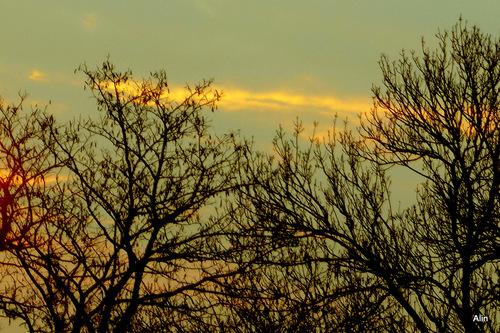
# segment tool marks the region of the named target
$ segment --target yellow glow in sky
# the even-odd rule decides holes
[[[36,70],[33,70],[29,76],[29,79],[33,81],[46,82],[48,82],[49,81],[47,77],[44,73],[40,71],[35,69]]]
[[[84,19],[82,23],[85,29],[90,30],[95,30],[97,25],[97,18],[95,15],[91,14]]]
[[[292,92],[278,91],[258,92],[241,89],[226,88],[216,89],[224,93],[219,105],[224,111],[266,111],[281,112],[293,109],[295,110],[300,109],[304,112],[310,112],[311,108],[318,109],[325,115],[332,115],[336,112],[351,113],[355,116],[362,112],[368,111],[372,105],[370,99],[346,99],[344,100],[330,96],[300,94]],[[116,89],[120,92],[132,96],[139,96],[141,88],[140,83],[136,81],[128,80],[130,81],[120,83],[115,86],[111,84],[104,87],[110,91]],[[181,103],[188,97],[188,93],[185,88],[177,86],[169,87],[169,92],[165,92],[160,98],[166,99]],[[213,93],[209,93],[208,99],[212,97]]]
[[[266,92],[255,92],[236,89],[223,89],[224,95],[221,104],[226,110],[248,110],[249,107],[256,108],[272,109],[278,111],[285,111],[290,108],[303,107],[306,112],[308,107],[325,109],[325,111],[345,111],[354,112],[357,114],[363,111],[369,110],[372,105],[365,100],[343,100],[329,96],[313,95],[299,94],[291,92],[274,91]]]

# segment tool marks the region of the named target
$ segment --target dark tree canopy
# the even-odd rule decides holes
[[[415,296],[422,298],[422,317],[435,322],[438,327],[454,327],[470,332],[480,329],[498,330],[500,235],[500,190],[499,186],[500,176],[500,42],[474,28],[470,29],[460,23],[451,32],[439,34],[440,48],[433,53],[424,47],[422,58],[403,56],[399,62],[391,64],[384,58],[381,63],[384,76],[384,89],[374,88],[376,107],[364,127],[364,136],[377,144],[375,150],[381,163],[402,165],[426,178],[418,193],[418,203],[413,210],[407,211],[405,227],[418,242],[407,256],[421,259],[413,261],[410,275],[418,277],[420,286],[414,290]],[[491,321],[486,324],[472,322],[473,315],[488,315]]]
[[[182,318],[187,310],[195,312],[205,305],[196,298],[213,280],[233,273],[231,268],[220,263],[224,226],[215,218],[200,217],[199,212],[216,203],[217,197],[232,189],[238,152],[233,148],[234,137],[230,136],[218,137],[212,134],[204,115],[204,109],[215,109],[220,94],[211,88],[211,82],[204,82],[194,88],[187,87],[184,100],[176,101],[170,97],[165,73],[155,72],[149,80],[134,81],[131,72],[119,73],[108,61],[102,67],[94,71],[84,66],[80,69],[87,77],[86,85],[93,93],[101,116],[97,120],[83,119],[64,126],[57,125],[52,118],[37,112],[24,119],[8,108],[3,113],[2,125],[11,135],[4,145],[7,167],[15,175],[2,178],[30,190],[34,184],[43,187],[38,193],[39,206],[32,206],[31,192],[17,194],[17,187],[11,191],[7,213],[13,215],[1,221],[34,219],[25,223],[29,230],[11,227],[8,232],[15,233],[22,245],[10,247],[5,262],[5,279],[10,278],[3,291],[3,308],[8,316],[22,318],[31,331],[60,332],[159,331],[154,327],[159,319],[146,314],[155,311],[170,311],[169,324]],[[28,126],[24,137],[19,138],[19,130],[13,130],[14,126]],[[60,176],[56,182],[48,182],[49,170]],[[34,150],[25,144],[37,139]],[[44,166],[47,160],[52,161],[53,170]]]
[[[205,111],[215,110],[221,95],[208,80],[186,90],[181,100],[170,94],[164,71],[154,72],[148,80],[135,80],[130,71],[120,72],[108,61],[95,70],[80,66],[99,111],[99,117],[59,124],[44,109],[22,110],[22,105],[0,105],[0,266],[1,270],[0,315],[22,321],[30,332],[461,332],[500,332],[500,141],[500,41],[460,21],[452,30],[437,34],[440,46],[432,52],[423,42],[421,52],[402,53],[398,61],[381,58],[383,85],[373,87],[374,108],[362,117],[358,132],[334,129],[327,138],[304,139],[304,130],[299,119],[291,136],[280,128],[274,140],[274,154],[255,151],[251,142],[240,141],[235,134],[216,135],[211,128]],[[391,192],[391,172],[400,168],[420,181],[414,202],[397,209],[398,198]]]
[[[248,246],[246,256],[253,259],[255,272],[246,279],[228,282],[227,289],[242,300],[234,305],[236,311],[250,312],[240,317],[257,318],[252,327],[241,331],[258,331],[262,329],[291,331],[400,332],[495,332],[499,330],[500,190],[500,109],[500,41],[461,22],[450,31],[437,34],[440,47],[432,52],[422,43],[422,54],[402,52],[401,59],[393,62],[383,55],[380,63],[383,75],[383,86],[374,86],[374,109],[364,117],[358,135],[348,131],[333,133],[322,144],[313,138],[307,146],[300,142],[302,129],[299,122],[292,138],[280,131],[274,143],[276,154],[273,158],[260,153],[248,154],[246,168],[241,170],[241,182],[255,184],[250,187],[240,187],[237,205],[240,211],[233,215],[246,237],[235,240]],[[392,168],[404,167],[424,182],[418,186],[417,202],[408,209],[396,211],[391,195],[389,174]],[[260,306],[251,306],[242,299],[259,298]]]

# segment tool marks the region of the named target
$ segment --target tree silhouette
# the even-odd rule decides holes
[[[164,71],[153,73],[149,80],[135,81],[129,71],[120,74],[108,61],[95,71],[83,66],[79,69],[87,76],[86,87],[92,91],[101,115],[97,120],[78,120],[63,126],[57,125],[51,117],[42,117],[44,128],[39,143],[52,159],[52,166],[59,166],[60,178],[40,192],[41,204],[36,220],[37,228],[27,233],[19,232],[23,246],[15,246],[6,254],[5,271],[11,279],[2,294],[2,309],[11,318],[22,318],[31,332],[95,332],[156,331],[157,323],[165,319],[146,315],[157,312],[170,313],[169,321],[174,322],[183,318],[185,313],[196,313],[208,306],[200,296],[211,282],[234,273],[233,268],[222,264],[225,226],[214,216],[208,219],[211,205],[234,186],[233,177],[239,152],[235,149],[233,135],[219,137],[212,135],[203,110],[214,110],[221,95],[210,87],[211,81],[203,82],[194,88],[186,87],[184,99],[176,100],[170,95]],[[19,201],[14,212],[21,209]],[[28,186],[29,178],[21,185]]]
[[[44,139],[46,129],[50,126],[50,119],[43,110],[35,106],[29,113],[22,109],[26,94],[20,94],[21,99],[18,104],[5,105],[2,101],[0,107],[0,213],[1,220],[0,237],[0,257],[1,277],[0,306],[8,318],[19,318],[29,323],[27,310],[30,306],[28,297],[22,309],[17,306],[20,302],[24,303],[25,298],[21,286],[25,283],[23,274],[18,274],[23,270],[22,265],[16,257],[17,252],[29,246],[27,239],[37,238],[44,221],[47,217],[45,208],[45,193],[50,190],[51,177],[57,177],[57,171],[60,167],[51,154],[55,141]],[[29,329],[34,329],[28,325]]]
[[[83,66],[78,69],[87,76],[85,84],[96,101],[101,116],[60,124],[38,107],[26,115],[20,104],[0,107],[0,250],[1,266],[0,312],[9,319],[21,319],[32,332],[499,332],[500,190],[500,41],[461,21],[449,32],[438,33],[439,48],[431,52],[423,42],[421,55],[403,53],[396,63],[383,56],[380,63],[383,75],[383,87],[374,87],[374,108],[362,118],[359,132],[333,130],[327,138],[310,137],[308,142],[299,120],[291,137],[281,128],[274,141],[274,155],[254,151],[250,142],[238,142],[234,135],[215,136],[203,113],[215,109],[220,96],[208,80],[186,90],[181,98],[169,90],[164,71],[154,72],[148,80],[135,81],[130,71],[119,73],[108,60],[96,71]],[[395,209],[390,178],[393,169],[404,169],[421,181],[416,191],[417,200],[409,208]]]
[[[17,246],[24,236],[32,228],[31,221],[27,217],[32,211],[26,207],[36,208],[39,203],[38,193],[45,182],[44,177],[53,169],[57,167],[50,155],[50,148],[54,142],[48,141],[43,144],[42,140],[44,131],[47,125],[44,114],[44,110],[36,107],[27,116],[21,108],[26,95],[20,95],[21,99],[19,103],[5,106],[2,101],[0,105],[0,135],[2,139],[0,143],[0,214],[1,218],[0,237],[0,250],[10,249]]]
[[[313,137],[306,147],[303,143],[303,129],[299,121],[291,140],[281,129],[274,142],[275,155],[247,152],[245,165],[240,171],[240,182],[254,186],[241,186],[232,219],[246,237],[233,238],[233,243],[246,250],[234,257],[235,261],[252,262],[253,274],[247,274],[247,280],[236,277],[227,280],[224,289],[233,298],[224,298],[236,319],[227,320],[242,332],[261,331],[427,332],[495,332],[499,330],[499,252],[500,110],[500,42],[475,27],[469,28],[461,20],[451,31],[438,34],[439,48],[431,52],[423,41],[422,55],[402,53],[400,61],[391,62],[384,55],[380,63],[383,75],[383,87],[373,87],[374,109],[362,119],[359,136],[349,131],[334,132],[323,142]],[[417,188],[417,201],[409,209],[395,210],[391,195],[389,173],[391,168],[404,168],[423,181]],[[246,317],[252,321],[241,326]]]

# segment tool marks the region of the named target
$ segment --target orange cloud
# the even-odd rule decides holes
[[[182,103],[189,98],[196,100],[206,99],[210,100],[216,97],[216,90],[206,91],[206,95],[200,94],[201,95],[196,94],[195,89],[190,93],[186,88],[177,86],[169,86],[167,91],[166,89],[159,98],[167,102],[172,101],[178,103]],[[120,82],[117,84],[111,82],[107,83],[102,83],[101,87],[109,91],[117,91],[121,94],[120,98],[129,101],[134,98],[141,95],[144,91],[141,81],[128,80],[127,82]],[[147,105],[154,105],[154,101],[149,101]],[[141,103],[141,100],[135,100],[134,103]]]
[[[339,112],[346,112],[358,114],[370,110],[372,106],[371,98],[347,99],[341,99],[330,96],[299,94],[291,92],[276,91],[264,92],[257,92],[239,89],[219,87],[223,94],[220,104],[226,111],[235,111],[253,109],[265,111],[274,110],[278,110],[276,111],[300,108],[308,112],[307,108],[322,109],[325,115],[331,115],[332,111]],[[164,93],[161,97],[180,102],[189,96],[185,88],[174,86],[169,86],[169,92]],[[116,87],[118,91],[131,96],[137,96],[141,90],[140,83],[129,80],[127,83],[120,83]],[[114,90],[115,87],[111,85],[104,85],[106,89]]]
[[[275,92],[256,92],[233,89],[223,89],[224,95],[221,104],[226,110],[240,110],[252,108],[280,110],[295,109],[299,107],[307,111],[307,108],[324,109],[324,113],[331,114],[332,111],[339,112],[350,112],[358,114],[370,109],[372,105],[370,99],[348,99],[344,100],[329,96],[299,94],[291,92],[273,91]]]
[[[46,75],[42,72],[38,70],[33,70],[29,76],[29,79],[34,81],[43,82],[47,82],[49,81]]]
[[[61,174],[62,175],[46,175],[42,178],[43,177],[37,177],[28,174],[27,177],[29,177],[28,184],[33,184],[40,183],[49,184],[59,182],[64,182],[70,180],[69,176]],[[14,185],[22,185],[22,180],[20,176],[13,175],[13,172],[3,165],[0,168],[0,179],[3,183],[7,183],[9,178],[13,178],[12,179],[9,184]]]
[[[97,18],[95,15],[91,14],[89,14],[82,22],[83,25],[85,29],[90,30],[95,30],[97,25]]]

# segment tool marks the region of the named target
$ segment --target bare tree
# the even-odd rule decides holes
[[[32,213],[28,207],[37,207],[37,196],[40,186],[45,185],[45,177],[57,166],[51,158],[50,150],[53,142],[49,141],[42,145],[43,133],[48,125],[44,110],[36,107],[29,112],[23,111],[23,103],[27,94],[20,95],[21,99],[19,103],[5,106],[0,100],[0,135],[2,139],[0,143],[0,213],[1,217],[0,236],[0,250],[8,249],[20,243],[23,237],[32,227],[27,216]]]
[[[398,63],[390,64],[385,58],[381,61],[385,90],[374,88],[376,106],[386,112],[382,118],[375,108],[364,128],[366,138],[376,142],[376,151],[382,163],[401,165],[427,179],[419,190],[418,206],[406,212],[408,223],[404,225],[408,233],[414,236],[420,245],[410,252],[417,258],[423,258],[413,263],[411,274],[419,279],[418,286],[413,291],[422,304],[422,316],[443,330],[451,325],[467,332],[498,330],[500,235],[499,221],[500,131],[499,89],[500,85],[500,41],[480,32],[476,26],[470,29],[460,21],[450,33],[437,34],[441,47],[434,53],[423,47],[423,58],[404,56]],[[489,322],[474,322],[474,316],[488,316]]]
[[[56,125],[52,118],[46,118],[42,139],[45,147],[50,150],[54,165],[59,165],[62,176],[43,194],[42,213],[37,229],[22,237],[24,246],[14,248],[9,252],[8,273],[16,282],[6,287],[4,310],[8,316],[22,318],[31,332],[110,332],[170,330],[169,325],[186,318],[186,314],[194,314],[213,307],[202,295],[205,290],[211,291],[210,282],[235,273],[236,269],[223,263],[225,226],[213,214],[213,205],[234,187],[233,177],[239,152],[235,148],[233,135],[218,137],[212,134],[204,115],[205,109],[214,110],[220,97],[219,92],[211,88],[211,81],[205,81],[193,88],[187,87],[183,98],[177,100],[169,93],[165,72],[154,72],[149,80],[135,81],[130,71],[119,73],[108,61],[95,71],[83,66],[79,69],[87,76],[86,87],[92,91],[101,115],[97,120],[79,120],[64,126]],[[153,313],[170,313],[169,319],[153,317]]]
[[[460,22],[449,32],[438,33],[439,49],[431,52],[423,42],[421,55],[403,53],[396,63],[382,56],[383,87],[374,87],[374,109],[362,119],[359,133],[333,131],[323,142],[313,135],[307,142],[300,121],[291,137],[280,129],[274,143],[275,155],[253,152],[250,143],[238,144],[233,135],[215,137],[202,111],[214,109],[221,95],[207,81],[187,90],[180,100],[170,93],[164,72],[155,72],[149,80],[135,81],[129,71],[120,74],[108,61],[96,71],[81,67],[102,115],[97,119],[79,120],[62,126],[38,109],[26,117],[19,113],[20,106],[1,107],[0,186],[2,283],[0,306],[3,316],[22,319],[31,332],[169,332],[492,332],[499,331],[500,273],[499,183],[500,179],[500,41]],[[423,182],[417,187],[417,200],[408,209],[394,209],[389,174],[393,168],[404,168]]]
[[[45,196],[57,174],[57,170],[60,169],[51,152],[55,144],[54,140],[44,140],[44,135],[51,121],[43,109],[35,106],[29,111],[22,109],[27,94],[20,94],[21,99],[19,103],[6,106],[2,101],[0,105],[0,213],[1,220],[0,237],[0,264],[1,270],[0,307],[8,318],[19,318],[28,322],[29,315],[26,311],[30,305],[26,302],[26,306],[18,307],[19,300],[25,300],[21,286],[23,278],[19,273],[21,269],[15,253],[30,246],[26,239],[38,237],[37,233],[46,218],[45,201]]]
[[[286,312],[302,316],[299,322],[309,325],[307,331],[472,332],[495,332],[500,329],[498,308],[500,300],[499,268],[500,124],[500,41],[482,32],[476,27],[468,28],[461,20],[451,31],[438,34],[439,48],[432,52],[422,43],[422,55],[402,53],[400,61],[391,62],[384,56],[381,61],[383,87],[374,87],[374,109],[363,118],[359,136],[348,131],[333,133],[322,142],[312,137],[307,147],[303,142],[303,130],[299,122],[291,139],[281,130],[274,142],[275,156],[249,152],[240,171],[241,183],[254,185],[241,187],[232,220],[247,237],[233,238],[233,244],[243,250],[233,260],[252,264],[255,275],[247,274],[248,279],[227,279],[224,289],[234,296],[226,301],[236,318],[255,318],[242,331],[305,331],[291,315],[281,317]],[[391,167],[403,167],[424,181],[418,186],[416,202],[410,208],[400,211],[393,209],[388,172]]]

